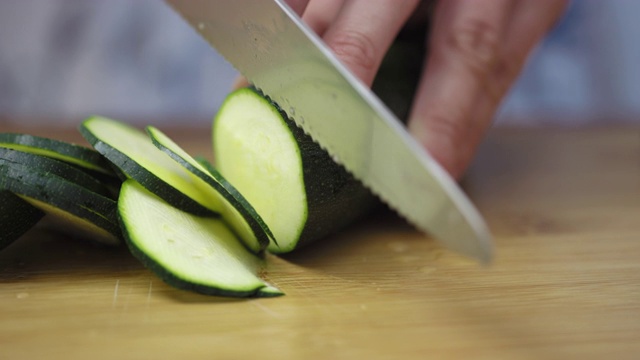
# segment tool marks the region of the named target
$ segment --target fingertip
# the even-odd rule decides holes
[[[246,87],[250,86],[250,84],[245,77],[241,76],[237,76],[232,85],[232,89],[235,90]]]

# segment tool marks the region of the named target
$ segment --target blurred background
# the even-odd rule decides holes
[[[181,121],[183,125],[203,125],[208,123],[229,90],[237,73],[216,53],[176,14],[160,0],[3,0],[0,4],[0,122],[19,122],[25,125],[39,125],[43,120],[62,125],[74,125],[88,115],[98,114],[143,124]],[[571,126],[595,124],[603,122],[640,122],[640,2],[636,0],[576,0],[571,3],[563,19],[533,54],[524,72],[506,100],[497,119],[497,125],[541,125],[558,124]]]

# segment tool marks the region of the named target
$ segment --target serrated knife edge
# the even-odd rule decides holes
[[[375,95],[350,72],[282,0],[240,0],[218,1],[196,0],[167,0],[207,41],[249,80],[273,99],[302,128],[348,170],[417,228],[430,234],[449,248],[487,263],[491,260],[493,252],[491,235],[484,221],[469,199],[449,176],[408,133],[402,125]]]

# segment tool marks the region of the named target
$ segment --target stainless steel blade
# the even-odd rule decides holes
[[[342,164],[375,193],[418,228],[430,234],[449,248],[485,262],[490,261],[492,254],[491,236],[483,219],[466,196],[450,177],[408,133],[404,127],[374,94],[347,70],[325,45],[282,0],[167,0],[171,5],[221,54],[257,87],[283,108],[291,118]]]

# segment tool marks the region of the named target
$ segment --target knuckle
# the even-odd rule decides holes
[[[503,96],[507,93],[509,89],[518,76],[522,66],[520,61],[510,61],[505,58],[497,61],[494,67],[494,75],[492,81],[487,83],[487,94],[491,97],[494,102],[499,102]]]
[[[377,64],[377,50],[372,40],[366,35],[357,31],[343,31],[333,35],[329,45],[336,55],[346,64],[359,74],[367,74],[375,71]]]
[[[444,45],[446,50],[451,52],[467,63],[466,64],[479,75],[487,75],[491,70],[497,60],[500,49],[500,33],[498,27],[490,22],[476,19],[465,19],[464,21],[460,21],[452,25],[450,32],[444,37]]]

